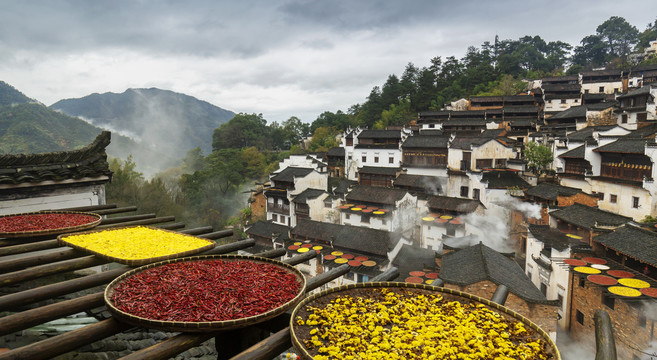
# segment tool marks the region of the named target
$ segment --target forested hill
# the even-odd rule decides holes
[[[50,106],[69,115],[82,117],[95,125],[129,136],[147,146],[184,156],[186,151],[199,147],[206,153],[211,152],[212,134],[215,128],[233,118],[235,113],[218,107],[190,96],[156,88],[148,89],[129,89],[120,94],[115,93],[93,94],[82,98],[61,100]]]
[[[3,81],[0,81],[0,106],[9,105],[21,104],[25,103],[36,102],[31,99],[16,89],[12,86],[8,84]]]

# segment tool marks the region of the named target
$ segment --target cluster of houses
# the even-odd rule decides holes
[[[293,155],[281,162],[268,181],[252,191],[251,206],[254,216],[260,219],[245,230],[263,248],[286,248],[289,257],[301,252],[314,251],[320,255],[299,268],[310,277],[344,264],[350,265],[350,272],[327,287],[365,281],[393,266],[400,270],[398,281],[439,285],[490,298],[499,284],[510,290],[506,305],[533,320],[554,338],[567,335],[586,344],[593,353],[594,311],[606,310],[612,318],[620,358],[640,358],[651,349],[657,312],[652,312],[657,292],[657,254],[657,188],[653,166],[657,161],[657,112],[657,66],[635,69],[631,72],[601,70],[531,81],[528,92],[512,96],[473,97],[452,103],[446,110],[420,112],[416,121],[407,126],[382,130],[349,129],[340,136],[340,146],[320,154]],[[554,158],[549,172],[541,174],[532,172],[522,151],[530,140],[551,148]],[[613,289],[631,278],[639,295]]]

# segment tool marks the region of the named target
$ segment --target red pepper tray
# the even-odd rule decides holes
[[[305,295],[306,280],[302,273],[292,266],[277,260],[253,256],[231,255],[205,255],[168,260],[146,265],[123,274],[110,283],[105,290],[104,299],[108,309],[116,319],[136,326],[166,331],[187,332],[211,332],[246,327],[273,318],[294,307]],[[199,321],[163,320],[161,319],[224,319],[220,320]],[[286,286],[277,286],[276,281],[284,281]],[[211,284],[206,291],[202,284]]]
[[[74,226],[58,226],[54,223],[46,223],[42,224],[41,228],[37,230],[21,231],[0,231],[0,238],[18,238],[44,236],[55,235],[91,229],[100,224],[102,218],[98,214],[87,212],[63,211],[56,211],[44,210],[44,211],[20,213],[4,215],[0,216],[0,219],[4,219],[9,217],[53,214],[70,215],[86,215],[94,218],[89,222]]]

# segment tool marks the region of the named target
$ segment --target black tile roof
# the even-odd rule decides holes
[[[314,169],[310,168],[292,167],[288,167],[273,176],[272,176],[271,180],[275,181],[286,182],[294,182],[294,178],[304,177],[314,171]]]
[[[438,270],[438,267],[436,263],[436,252],[422,247],[405,244],[404,243],[396,256],[392,261],[392,264],[399,269],[399,281],[404,281],[405,278],[409,276],[408,273],[412,271],[427,269]]]
[[[529,224],[529,230],[534,237],[545,244],[544,248],[553,248],[559,251],[563,251],[571,246],[583,244],[580,240],[574,239],[569,237],[564,233],[556,229],[552,229],[549,225],[539,225]]]
[[[525,274],[521,267],[514,261],[481,243],[476,245],[449,253],[443,256],[440,277],[447,283],[465,286],[487,280],[499,285],[505,285],[512,293],[526,301],[534,303],[548,303],[547,299]]]
[[[396,202],[401,200],[408,192],[405,190],[359,185],[354,187],[350,193],[346,195],[346,200],[350,202],[363,202],[380,204],[391,205],[395,205]]]
[[[443,122],[443,127],[456,126],[485,126],[487,122],[486,120],[480,119],[458,118],[454,119],[452,119]]]
[[[362,139],[366,138],[370,139],[401,139],[401,130],[364,130],[358,135],[358,139]]]
[[[344,195],[348,193],[351,186],[357,185],[357,181],[354,181],[343,178],[338,178],[332,177],[334,178],[329,178],[329,187],[333,194],[340,195]]]
[[[317,189],[309,188],[296,195],[292,201],[296,203],[305,203],[309,199],[314,199],[326,193],[326,191],[319,189]]]
[[[585,145],[581,145],[581,146],[566,152],[558,156],[561,158],[575,158],[584,159],[585,157]]]
[[[538,113],[540,109],[538,106],[534,105],[505,105],[503,109],[505,114],[508,113],[527,113],[529,112],[534,113]]]
[[[582,192],[582,190],[577,188],[568,187],[556,184],[544,182],[525,190],[525,195],[527,195],[547,200],[556,201],[558,195],[565,196],[571,196]]]
[[[637,154],[644,154],[645,150],[646,140],[642,139],[630,139],[622,138],[611,143],[597,148],[592,151],[599,152],[626,153]]]
[[[291,230],[291,235],[298,238],[308,238],[320,240],[327,242],[332,242],[333,246],[373,255],[387,256],[387,252],[392,249],[399,241],[402,235],[381,230],[372,229],[364,227],[327,223],[304,219],[298,222],[297,226]]]
[[[482,182],[487,181],[488,183],[488,189],[505,189],[515,187],[522,189],[530,188],[530,184],[519,176],[517,172],[513,171],[495,171],[497,170],[484,173],[482,177]]]
[[[382,175],[395,176],[403,169],[399,168],[382,167],[368,166],[364,166],[357,171],[361,174],[367,174]]]
[[[342,147],[334,147],[330,149],[329,149],[327,153],[327,156],[338,157],[344,157],[345,155],[345,149]]]
[[[657,132],[657,123],[651,123],[649,124],[641,127],[631,132],[624,136],[622,137],[625,138],[638,138],[636,139],[643,138],[654,138],[654,136]]]
[[[595,207],[591,207],[577,203],[573,204],[573,205],[549,212],[549,214],[557,219],[561,220],[579,227],[590,230],[598,226],[619,226],[628,223],[633,220],[632,218],[599,209]]]
[[[400,186],[409,188],[422,189],[427,192],[431,193],[435,193],[441,191],[441,178],[436,176],[416,175],[404,174],[400,174],[393,182],[394,187]]]
[[[639,227],[631,225],[625,225],[612,232],[600,235],[593,240],[596,242],[632,258],[657,267],[657,233],[639,228]]]
[[[274,237],[281,241],[288,240],[289,236],[290,227],[270,222],[260,221],[259,220],[244,231],[248,234],[266,238],[271,239]]]
[[[544,84],[542,85],[542,89],[544,93],[555,92],[570,92],[579,93],[581,90],[581,85],[579,84]]]
[[[569,109],[559,112],[544,120],[549,121],[547,122],[557,119],[579,119],[586,118],[586,108],[583,106],[571,106]]]
[[[559,76],[545,77],[541,79],[543,83],[557,82],[568,81],[578,81],[579,79],[580,78],[576,75],[572,75],[568,76]]]
[[[618,96],[617,99],[629,98],[631,97],[645,95],[649,95],[653,85],[648,85],[644,86],[641,86],[643,87],[631,91],[625,94]]]
[[[478,146],[483,144],[491,140],[491,137],[468,136],[458,136],[453,139],[450,145],[450,148],[455,149],[459,149],[470,150],[472,146]]]
[[[421,136],[439,136],[444,135],[445,132],[443,130],[437,129],[420,129],[419,134]]]
[[[615,125],[603,125],[599,126],[589,126],[573,132],[567,134],[566,136],[570,142],[584,142],[590,140],[594,140],[593,135],[592,137],[594,131],[604,131],[609,130],[617,126]]]
[[[111,177],[112,173],[109,168],[105,149],[111,142],[111,132],[103,131],[93,142],[81,149],[68,151],[33,154],[10,154],[0,155],[0,184],[10,184],[15,185],[25,183],[37,183],[43,181],[59,181],[72,179],[93,178],[105,176]]]
[[[422,135],[421,131],[421,135],[408,137],[401,145],[402,149],[419,148],[447,148],[449,141],[449,136],[438,136]]]
[[[440,212],[441,210],[446,211],[451,211],[465,214],[473,212],[480,206],[484,207],[484,205],[478,200],[460,198],[444,196],[431,196],[427,203],[427,206],[431,211]]]
[[[583,105],[590,111],[600,111],[608,109],[614,107],[616,104],[616,102],[601,102],[599,103],[589,104]]]

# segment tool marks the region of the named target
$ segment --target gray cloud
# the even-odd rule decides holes
[[[282,121],[294,115],[311,122],[323,111],[345,110],[352,104],[363,102],[373,86],[382,84],[390,73],[400,74],[408,62],[427,67],[432,56],[462,56],[469,45],[478,46],[498,35],[502,39],[515,39],[524,35],[538,35],[549,41],[561,40],[574,45],[612,15],[622,16],[641,30],[650,22],[655,20],[653,0],[635,0],[619,6],[617,1],[470,1],[415,0],[411,2],[370,0],[213,1],[209,0],[175,1],[135,0],[100,1],[72,0],[54,2],[45,0],[0,1],[0,78],[40,101],[50,104],[63,98],[80,97],[93,92],[121,92],[130,87],[159,87],[191,95],[237,112],[261,112],[269,120]]]

